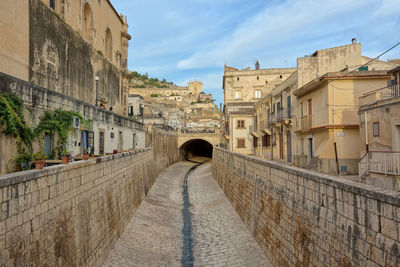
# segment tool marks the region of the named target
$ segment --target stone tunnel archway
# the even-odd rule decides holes
[[[199,139],[193,139],[189,140],[182,144],[179,148],[179,156],[180,160],[190,160],[191,158],[198,157],[203,157],[212,158],[213,149],[213,145],[209,142],[205,140],[201,139],[197,138]]]

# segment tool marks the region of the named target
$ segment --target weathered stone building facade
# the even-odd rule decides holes
[[[360,152],[359,175],[362,181],[377,186],[393,190],[400,191],[400,91],[399,87],[400,75],[400,66],[388,72],[391,78],[386,85],[373,88],[369,91],[363,94],[360,98],[359,118],[360,124],[359,134],[360,138]]]
[[[292,74],[296,70],[294,68],[272,69],[260,69],[258,64],[253,71],[249,68],[243,70],[239,70],[225,65],[223,81],[224,99],[225,135],[225,146],[231,150],[247,154],[253,154],[253,136],[249,133],[254,131],[254,104],[271,92],[271,90],[281,83]]]
[[[128,90],[127,83],[130,76],[125,75],[127,68],[129,34],[127,32],[127,19],[119,15],[109,1],[87,1],[83,2],[30,0],[19,2],[17,6],[14,1],[2,1],[0,8],[0,23],[4,25],[2,34],[8,38],[3,38],[0,47],[0,58],[3,63],[0,68],[0,72],[22,79],[91,104],[102,102],[108,107],[112,107],[115,112],[125,116]]]
[[[142,125],[136,121],[127,118],[128,81],[131,77],[127,70],[128,48],[130,37],[127,31],[128,27],[126,17],[119,15],[109,0],[67,1],[55,0],[49,1],[33,0],[16,2],[7,0],[0,3],[0,22],[2,34],[7,37],[0,40],[0,85],[1,93],[16,93],[25,106],[25,119],[32,129],[37,126],[45,111],[63,110],[77,112],[90,122],[90,127],[84,126],[78,122],[70,133],[65,148],[56,147],[58,136],[54,131],[43,136],[44,140],[38,140],[44,147],[40,144],[33,146],[34,150],[44,150],[47,157],[58,157],[64,149],[72,155],[80,155],[86,151],[94,155],[99,155],[145,147],[145,135]],[[9,143],[1,147],[0,158],[0,173],[6,172],[6,166],[15,156],[15,140],[1,133],[0,138],[2,144]]]
[[[253,140],[254,149],[252,154],[269,159],[292,163],[298,166],[331,174],[358,174],[358,162],[360,158],[356,151],[361,150],[358,144],[359,134],[359,122],[356,114],[359,103],[358,98],[363,93],[374,88],[384,87],[389,78],[387,71],[396,66],[394,63],[375,60],[362,56],[361,51],[361,44],[354,42],[348,45],[317,50],[311,56],[297,58],[297,68],[295,72],[256,103],[254,127],[250,128],[250,133]],[[368,66],[362,66],[368,62]],[[336,163],[336,154],[338,159]]]

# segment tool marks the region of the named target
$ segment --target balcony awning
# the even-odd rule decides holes
[[[292,119],[285,119],[284,122],[286,126],[292,126],[294,124],[294,120]]]
[[[267,134],[270,135],[271,135],[271,133],[270,129],[263,129],[262,131]]]
[[[251,132],[251,136],[252,135],[256,137],[260,137],[259,136],[258,132]]]

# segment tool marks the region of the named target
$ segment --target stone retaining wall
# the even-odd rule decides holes
[[[46,168],[40,171],[34,170],[0,176],[0,200],[1,204],[0,217],[0,266],[99,266],[104,260],[142,200],[160,172],[177,159],[176,134],[160,134],[155,139],[154,149],[149,149],[107,156],[87,161],[83,161]],[[166,142],[165,146],[159,147],[160,142]]]
[[[212,168],[213,175],[252,234],[275,266],[400,266],[399,242],[400,228],[400,194],[319,173],[238,154],[218,148],[214,148]]]

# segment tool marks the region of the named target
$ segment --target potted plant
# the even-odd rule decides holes
[[[71,154],[65,147],[61,152],[60,154],[62,161],[63,164],[69,164]]]
[[[44,152],[42,151],[40,151],[34,154],[33,155],[35,167],[36,169],[40,170],[44,168],[45,160],[46,157]]]
[[[88,160],[89,159],[89,155],[88,150],[87,148],[83,148],[84,154],[83,153],[83,158],[84,160]]]

